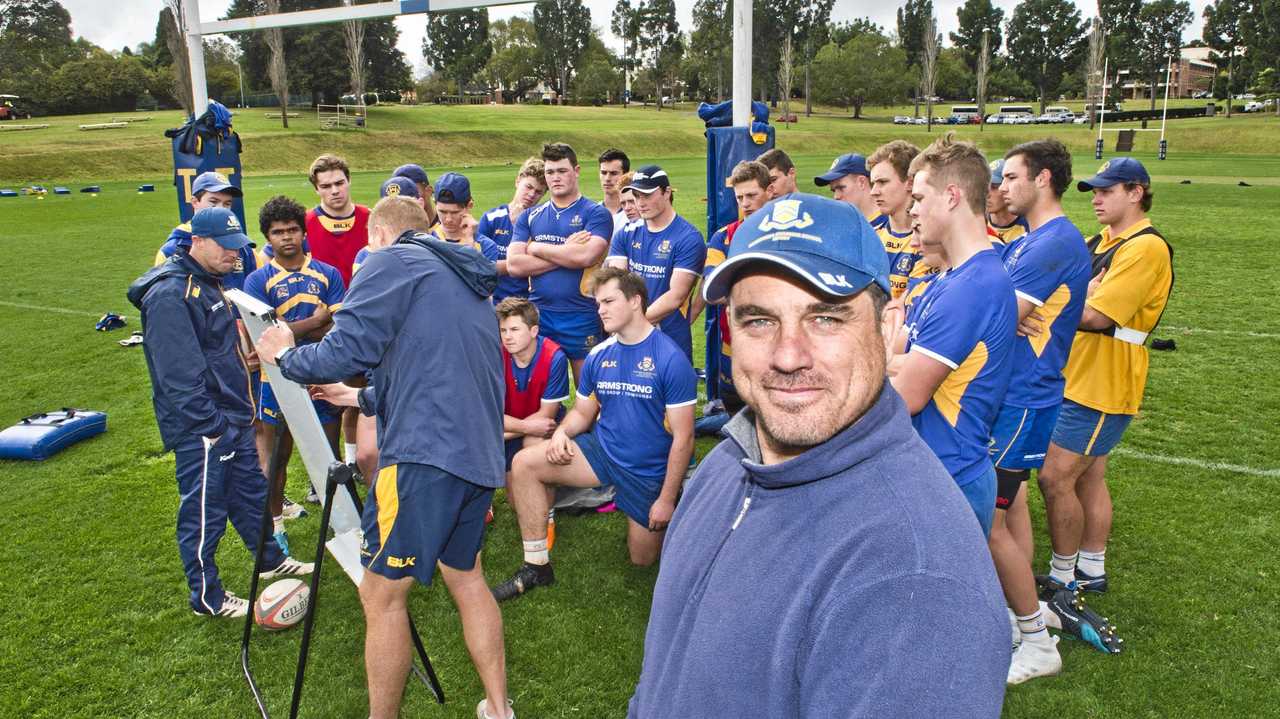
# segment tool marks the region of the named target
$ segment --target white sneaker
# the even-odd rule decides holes
[[[1008,615],[1011,627],[1012,637],[1012,646],[1015,650],[1022,641],[1022,635],[1017,620],[1016,614],[1012,609],[1007,607]]]
[[[1050,636],[1051,641],[1046,642],[1034,641],[1022,641],[1013,655],[1007,676],[1007,684],[1016,685],[1037,677],[1058,675],[1062,668],[1062,660],[1057,648],[1058,636]]]
[[[272,570],[260,573],[260,577],[264,580],[269,580],[278,577],[310,575],[314,569],[314,563],[304,563],[290,557],[285,557],[281,564]]]
[[[282,510],[281,515],[283,519],[290,520],[308,516],[307,510],[301,505],[291,500],[287,497],[284,497],[282,503]]]
[[[477,704],[476,711],[476,715],[477,719],[504,719],[500,717],[494,717],[487,712],[487,699],[483,699]],[[506,714],[506,719],[517,719],[512,706],[512,700],[508,699],[507,704],[508,714]]]
[[[199,616],[206,616],[236,618],[245,617],[248,611],[249,604],[248,600],[239,597],[228,591],[224,592],[224,599],[221,608],[215,613],[210,613],[193,610],[193,613]]]

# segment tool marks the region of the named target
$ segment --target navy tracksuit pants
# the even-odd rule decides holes
[[[267,483],[259,464],[252,425],[230,427],[216,443],[206,448],[203,437],[193,436],[175,446],[176,474],[180,498],[177,520],[177,538],[179,550],[190,589],[190,605],[196,612],[213,614],[221,609],[225,592],[220,581],[215,555],[229,519],[251,553],[256,553],[267,492]],[[274,538],[269,536],[263,559],[263,571],[274,569],[283,561],[284,556]]]

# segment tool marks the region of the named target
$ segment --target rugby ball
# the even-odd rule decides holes
[[[299,579],[293,578],[278,581],[264,588],[254,606],[254,616],[257,624],[269,630],[281,630],[295,625],[305,617],[310,601],[310,588]]]

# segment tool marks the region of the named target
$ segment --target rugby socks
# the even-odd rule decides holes
[[[548,520],[546,544],[546,548],[548,552],[553,549],[555,541],[555,509],[553,506],[548,513]]]
[[[549,564],[549,553],[546,538],[539,540],[523,541],[524,561],[529,564],[536,565],[545,565]]]
[[[1099,577],[1105,574],[1105,548],[1096,552],[1082,549],[1079,553],[1079,559],[1077,565],[1079,571],[1091,577]]]
[[[1017,615],[1017,622],[1023,641],[1042,643],[1047,643],[1051,641],[1042,612],[1039,607],[1034,613],[1026,616]]]
[[[357,447],[356,443],[350,442],[344,442],[344,463],[349,464],[356,463]]]
[[[1050,567],[1050,575],[1064,585],[1069,584],[1075,580],[1074,573],[1078,554],[1064,555],[1053,552]]]

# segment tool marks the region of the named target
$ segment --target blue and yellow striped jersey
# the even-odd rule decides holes
[[[1024,216],[1017,216],[1011,224],[1007,225],[1001,225],[995,224],[988,216],[988,226],[1001,243],[1008,244],[1025,235],[1029,229],[1029,225]]]
[[[287,322],[294,322],[310,318],[318,308],[324,307],[330,312],[336,312],[341,306],[345,293],[345,286],[337,269],[308,255],[298,271],[285,269],[275,259],[254,272],[245,280],[244,291],[274,308],[278,318]]]
[[[895,299],[901,296],[907,289],[908,280],[911,276],[915,265],[920,260],[921,255],[913,251],[910,246],[911,229],[901,233],[895,232],[887,220],[877,231],[889,258],[891,294]]]

